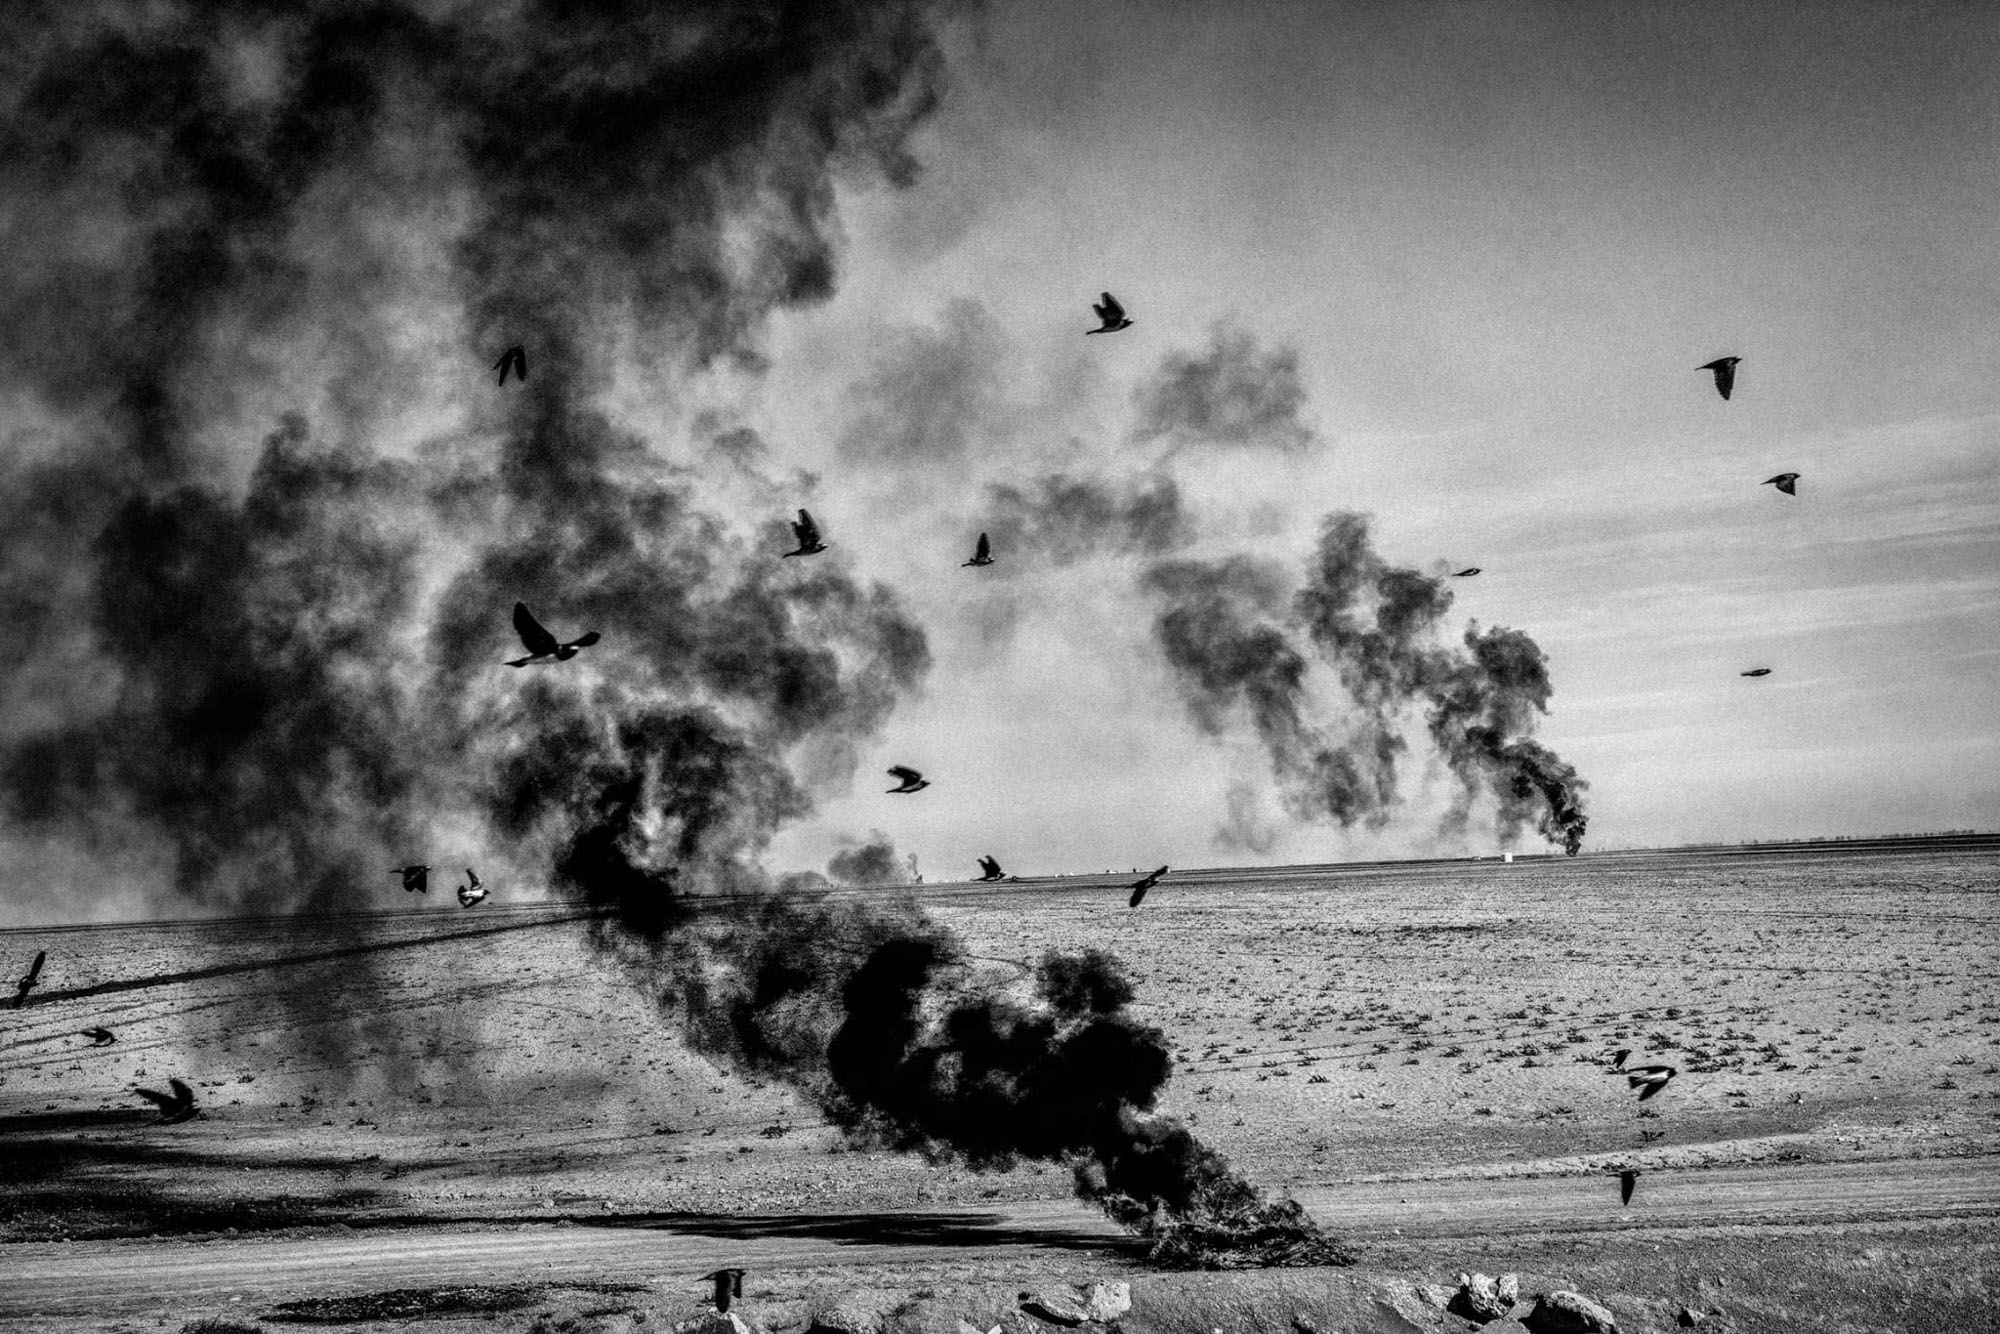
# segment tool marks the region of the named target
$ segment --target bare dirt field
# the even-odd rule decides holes
[[[781,1330],[842,1290],[878,1290],[908,1328],[1036,1324],[1012,1300],[1036,1284],[1122,1277],[1133,1284],[1126,1329],[1292,1329],[1284,1312],[1320,1311],[1318,1328],[1456,1328],[1420,1291],[1468,1268],[1598,1293],[1628,1329],[1669,1328],[1681,1304],[1725,1311],[1716,1328],[1905,1329],[1992,1327],[1992,1218],[2000,1209],[2000,848],[1992,840],[1176,874],[1130,911],[1116,877],[922,889],[922,907],[961,934],[990,980],[1020,977],[1045,949],[1102,945],[1124,958],[1139,989],[1137,1013],[1173,1039],[1178,1067],[1162,1103],[1266,1188],[1293,1194],[1357,1251],[1358,1269],[1238,1275],[1149,1275],[1128,1240],[1072,1194],[1059,1164],[985,1175],[849,1146],[789,1089],[754,1086],[690,1053],[564,907],[495,904],[280,922],[215,922],[0,932],[0,957],[50,960],[28,1008],[0,1013],[0,1325],[178,1330],[190,1320],[283,1321],[287,1303],[418,1290],[432,1296],[348,1310],[354,1322],[472,1319],[553,1331],[668,1323],[702,1309],[700,1273],[722,1263],[752,1268],[742,1313]],[[1664,1093],[1641,1104],[1608,1066],[1617,1049],[1681,1071]],[[131,1089],[189,1082],[204,1114],[162,1127]],[[1610,1172],[1642,1170],[1629,1208]],[[81,1029],[111,1027],[117,1042],[93,1048]]]

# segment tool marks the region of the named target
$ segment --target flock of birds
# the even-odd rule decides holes
[[[601,639],[595,629],[565,641],[543,626],[523,603],[516,602],[512,624],[528,654],[505,664],[514,668],[566,661]],[[139,1087],[134,1093],[159,1107],[159,1124],[180,1124],[198,1114],[193,1090],[176,1077],[169,1081],[171,1093]],[[1625,1066],[1630,1049],[1615,1052],[1612,1069],[1624,1074],[1642,1102],[1656,1096],[1678,1074],[1675,1067],[1665,1065]],[[798,546],[781,557],[810,557],[828,549],[812,516],[803,507],[790,525]],[[701,1278],[713,1284],[713,1301],[718,1312],[727,1312],[732,1298],[742,1296],[743,1268],[721,1268]],[[1101,324],[1085,334],[1114,333],[1131,327],[1134,322],[1110,292],[1091,307]],[[1716,389],[1725,401],[1731,397],[1740,356],[1725,356],[1697,368],[1712,372]],[[514,344],[494,364],[503,388],[511,374],[524,383],[529,372],[525,347]],[[932,785],[918,770],[897,764],[887,771],[898,783],[887,794],[911,795]],[[428,893],[429,864],[413,864],[393,869],[406,892]],[[14,1008],[21,1008],[40,979],[47,951],[39,951],[27,973],[18,979]],[[456,888],[459,903],[468,909],[486,900],[488,892],[473,869],[467,867],[467,883]],[[1164,865],[1129,885],[1128,907],[1135,908],[1171,869]],[[981,532],[967,567],[983,567],[995,563],[988,534]],[[1640,1172],[1628,1166],[1618,1171],[1622,1203],[1629,1205]],[[995,857],[979,857],[982,884],[1008,879]],[[1783,472],[1765,481],[1787,495],[1796,495],[1798,472]],[[116,1035],[105,1027],[81,1030],[96,1048],[115,1043]],[[1477,565],[1454,571],[1453,577],[1471,577],[1482,573]],[[1761,667],[1741,672],[1746,678],[1770,675],[1770,668]]]

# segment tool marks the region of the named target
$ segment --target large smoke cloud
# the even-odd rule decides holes
[[[776,308],[824,299],[835,282],[834,178],[845,170],[908,182],[907,136],[938,98],[941,62],[926,7],[911,3],[575,4],[242,4],[47,5],[17,15],[4,74],[7,323],[0,390],[53,425],[6,477],[0,600],[35,636],[0,666],[5,813],[12,831],[109,855],[149,849],[175,902],[276,911],[362,902],[394,891],[384,868],[420,856],[438,829],[472,823],[487,847],[598,910],[593,931],[706,1052],[794,1085],[855,1132],[901,1147],[998,1166],[1022,1155],[1071,1161],[1081,1188],[1133,1223],[1189,1210],[1313,1235],[1293,1209],[1269,1206],[1181,1127],[1148,1115],[1170,1067],[1164,1037],[1122,1013],[1132,991],[1109,956],[1049,957],[1025,997],[970,979],[962,946],[911,906],[829,905],[761,867],[773,832],[811,807],[803,772],[840,775],[929,667],[928,643],[889,589],[853,578],[838,556],[782,563],[779,516],[746,533],[710,488],[724,485],[614,421],[604,405],[623,365],[682,384],[715,365],[757,369],[761,321]],[[602,640],[562,666],[501,670],[517,598],[565,637],[591,628]],[[1095,509],[1053,484],[1047,494],[1153,548],[1178,520],[1170,484]],[[681,450],[754,474],[755,441],[708,420]],[[470,421],[448,448],[390,447],[407,414]],[[529,350],[530,378],[495,394],[485,366],[515,342]],[[306,409],[269,431],[273,405]]]
[[[1211,331],[1209,343],[1200,353],[1173,352],[1133,396],[1139,417],[1135,435],[1144,441],[1163,437],[1175,443],[1238,447],[1256,446],[1291,452],[1305,451],[1317,443],[1316,433],[1302,419],[1305,397],[1296,351],[1283,347],[1263,350],[1252,333],[1220,322]]]

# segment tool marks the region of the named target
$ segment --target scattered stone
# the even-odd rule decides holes
[[[1052,1291],[1045,1290],[1037,1292],[1021,1292],[1018,1299],[1021,1310],[1044,1321],[1066,1327],[1081,1325],[1090,1317],[1074,1298]]]
[[[1611,1312],[1594,1301],[1575,1292],[1559,1290],[1541,1295],[1533,1311],[1523,1321],[1534,1334],[1618,1334],[1618,1326]]]
[[[1460,1273],[1459,1286],[1446,1307],[1448,1311],[1483,1324],[1496,1320],[1507,1314],[1515,1302],[1513,1297],[1503,1297],[1498,1280],[1483,1274],[1469,1274]],[[1518,1296],[1518,1280],[1513,1289]]]
[[[993,1326],[991,1330],[984,1330],[960,1317],[957,1322],[957,1334],[1001,1334],[1002,1326],[997,1324]]]
[[[1300,1314],[1293,1314],[1290,1318],[1291,1325],[1296,1334],[1319,1334],[1319,1329],[1315,1322],[1308,1317]]]
[[[1691,1328],[1700,1323],[1703,1318],[1702,1314],[1696,1312],[1688,1307],[1684,1306],[1679,1309],[1676,1319],[1677,1325],[1684,1328]]]
[[[1124,1281],[1092,1283],[1083,1293],[1083,1310],[1089,1320],[1107,1324],[1127,1314],[1131,1309],[1130,1286]]]
[[[1519,1300],[1520,1292],[1519,1280],[1517,1275],[1510,1273],[1500,1276],[1497,1286],[1498,1297],[1510,1307]]]

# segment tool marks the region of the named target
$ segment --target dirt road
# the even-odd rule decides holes
[[[745,1217],[653,1216],[578,1224],[526,1223],[340,1229],[257,1237],[16,1245],[0,1248],[0,1318],[165,1315],[239,1299],[243,1312],[298,1298],[450,1284],[654,1283],[732,1263],[761,1272],[890,1265],[901,1268],[1042,1261],[1101,1272],[1130,1264],[1118,1230],[1082,1204],[1058,1201],[987,1210]],[[1629,1209],[1619,1206],[1615,1179],[1604,1177],[1369,1183],[1303,1191],[1300,1199],[1335,1232],[1352,1237],[1391,1233],[1410,1238],[1626,1231],[1643,1234],[1844,1222],[1963,1218],[2000,1215],[2000,1157],[1725,1169],[1647,1175]]]

